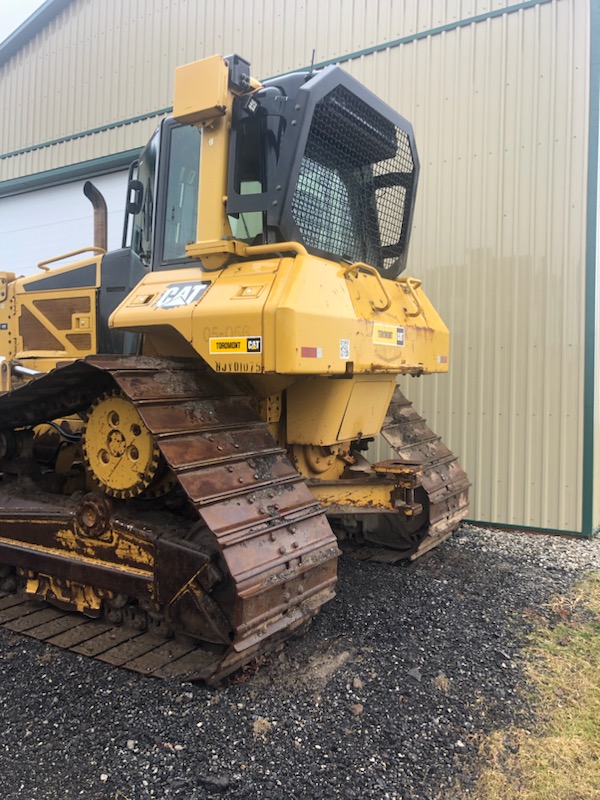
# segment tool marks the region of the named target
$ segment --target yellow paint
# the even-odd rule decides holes
[[[104,601],[115,598],[115,592],[42,573],[33,574],[29,571],[25,589],[26,594],[56,604],[73,608],[79,612],[99,616]]]
[[[74,568],[79,564],[90,566],[96,566],[103,564],[113,570],[122,573],[147,578],[152,574],[152,569],[147,569],[154,564],[148,554],[140,553],[140,559],[137,567],[124,563],[103,561],[99,556],[102,551],[102,544],[108,549],[109,544],[98,539],[90,541],[92,549],[84,548],[78,546],[82,540],[78,537],[70,538],[67,530],[61,530],[57,536],[57,541],[65,547],[47,547],[28,542],[27,549],[38,553],[64,556],[67,549]],[[14,544],[14,540],[6,537],[0,537],[0,544]],[[75,543],[75,548],[70,546],[68,542]],[[36,524],[33,519],[30,524]],[[15,520],[16,523],[23,520]]]
[[[67,356],[78,357],[96,352],[95,307],[95,290],[83,289],[65,289],[39,292],[33,291],[19,296],[17,302],[17,315],[21,316],[23,309],[27,309],[50,334],[64,347],[63,353]],[[91,312],[84,314],[73,314],[69,328],[59,329],[35,303],[40,300],[55,300],[57,305],[63,300],[67,301],[73,298],[85,298],[89,298]],[[82,332],[89,334],[90,347],[85,348],[74,345],[68,336]],[[23,347],[23,338],[19,337]],[[92,327],[92,317],[95,321]]]
[[[87,246],[85,247],[76,249],[38,262],[38,268],[46,272],[50,271],[48,265],[69,259],[82,254],[92,252],[102,255],[106,255],[106,251],[104,248],[97,246]]]
[[[232,233],[225,210],[225,200],[227,192],[227,183],[229,148],[229,131],[231,120],[231,102],[227,105],[226,116],[219,117],[203,128],[200,152],[200,164],[197,237],[198,242],[215,239],[219,240],[231,237]],[[212,268],[223,265],[227,258],[224,253],[204,257],[204,263]]]
[[[347,513],[350,509],[361,510],[397,511],[392,495],[395,488],[393,484],[374,481],[370,482],[366,480],[362,483],[358,480],[349,481],[319,482],[314,480],[308,482],[309,488],[320,504],[330,509],[336,506],[340,507],[340,514],[344,509]]]
[[[282,392],[277,392],[267,396],[260,404],[259,411],[261,418],[270,424],[280,422],[282,411]]]
[[[8,293],[8,288],[11,283],[14,282],[15,278],[16,277],[14,273],[4,272],[0,271],[0,303],[4,303],[7,299]]]
[[[213,56],[176,69],[174,115],[180,121],[197,125],[202,133],[200,152],[198,210],[196,242],[186,247],[186,254],[190,257],[200,259],[205,267],[215,269],[225,264],[229,253],[242,254],[250,256],[285,250],[279,243],[250,247],[246,243],[232,241],[232,233],[225,207],[227,195],[227,179],[229,163],[229,137],[234,93],[228,87],[228,65],[221,56]],[[249,79],[249,92],[258,90],[262,85],[254,79]],[[290,243],[295,252],[305,251],[301,244]]]
[[[304,246],[296,242],[251,245],[233,238],[225,209],[229,150],[229,133],[233,95],[227,84],[227,66],[223,58],[216,56],[183,66],[176,74],[174,117],[199,126],[202,134],[199,171],[199,200],[196,241],[185,247],[188,258],[197,259],[197,267],[148,274],[111,317],[110,326],[148,334],[151,341],[145,352],[182,354],[182,342],[187,342],[215,371],[246,375],[254,381],[260,375],[316,376],[385,373],[392,375],[447,371],[449,333],[429,302],[417,279],[386,280],[370,264],[337,264],[308,254]],[[190,303],[183,294],[181,305],[163,308],[159,300],[172,284],[203,280],[211,284],[199,296],[190,288]],[[261,337],[260,351],[249,348],[247,337]],[[380,417],[379,409],[365,415],[367,427],[372,428],[374,419]],[[347,430],[355,430],[358,420],[347,425]],[[331,440],[333,423],[326,426]]]
[[[114,543],[114,551],[117,557],[124,561],[130,561],[149,568],[152,572],[154,568],[154,554],[153,549],[147,542],[135,540],[126,536],[121,533],[117,533],[117,537]]]
[[[165,355],[170,351],[163,345],[167,329],[190,343],[193,348],[215,371],[246,374],[315,375],[340,375],[368,373],[415,374],[448,371],[448,331],[421,288],[414,289],[424,313],[412,318],[405,309],[414,310],[411,296],[399,282],[382,280],[392,304],[384,313],[372,307],[373,297],[381,297],[379,283],[367,272],[344,274],[344,267],[316,257],[299,253],[295,257],[269,258],[230,265],[227,269],[208,272],[199,267],[150,273],[112,315],[111,326],[156,334],[152,337]],[[191,304],[170,308],[157,308],[157,302],[169,285],[208,281],[211,285]],[[260,354],[244,350],[241,339],[262,336]],[[219,339],[240,340],[240,347],[230,349],[215,346]],[[261,287],[248,294],[243,303],[239,303],[240,291],[249,287]],[[404,330],[404,344],[390,346],[390,338],[398,343]],[[318,357],[307,357],[306,352],[318,352]],[[141,304],[140,297],[151,297],[150,301]],[[237,360],[231,353],[244,355]]]
[[[315,478],[321,480],[336,480],[340,478],[347,467],[354,462],[354,458],[350,456],[350,441],[332,447],[315,445],[291,445],[291,459],[298,472],[307,478]]]
[[[228,65],[221,56],[213,56],[176,69],[174,105],[174,116],[181,121],[198,125],[201,129],[197,231],[196,239],[198,243],[230,239],[232,234],[225,208],[229,151],[229,134],[233,96],[228,88]],[[203,265],[215,268],[225,263],[227,257],[222,247],[216,252],[203,254]]]
[[[73,320],[73,327],[78,330],[91,330],[91,314],[75,314]]]
[[[395,376],[360,375],[351,379],[339,380],[322,377],[304,377],[296,381],[287,391],[287,441],[291,443],[329,445],[357,438],[373,436],[379,433],[395,387]]]
[[[99,400],[89,411],[84,431],[82,443],[86,464],[94,477],[106,492],[117,497],[131,497],[137,495],[150,484],[156,473],[159,460],[158,446],[131,401],[119,395],[110,395]]]
[[[98,612],[102,606],[103,594],[99,592],[93,587],[67,580],[59,579],[39,572],[35,577],[29,577],[26,583],[26,594],[51,601],[55,600],[63,604],[71,606],[81,613],[93,611]]]
[[[173,108],[173,117],[184,123],[196,123],[210,120],[225,113],[229,101],[228,82],[228,65],[222,56],[214,55],[176,68]]]
[[[56,535],[56,541],[63,549],[71,554],[84,557],[93,563],[104,562],[112,567],[113,563],[108,560],[108,553],[113,553],[124,563],[131,563],[136,564],[141,568],[148,568],[153,569],[154,563],[153,548],[149,543],[134,536],[115,529],[111,527],[101,538],[93,538],[79,534],[68,528],[59,530]]]
[[[215,56],[177,69],[173,115],[180,121],[197,125],[201,131],[199,198],[196,238],[185,250],[196,266],[147,273],[111,316],[110,327],[144,333],[143,354],[201,357],[214,371],[242,375],[261,405],[260,410],[280,442],[313,447],[341,447],[349,440],[373,436],[380,431],[398,375],[448,371],[449,332],[424,293],[419,279],[386,280],[369,263],[342,264],[308,254],[304,246],[292,241],[251,246],[233,238],[225,208],[232,101],[225,59]],[[155,452],[148,442],[138,471],[138,459],[123,460],[132,443],[126,440],[123,453],[111,454],[106,418],[96,431],[93,418],[87,428],[88,456],[93,469],[109,492],[128,491],[153,473]],[[22,354],[45,368],[75,356],[65,336],[34,309],[30,311],[57,339],[65,351]],[[15,282],[17,306],[29,308],[35,295],[68,297],[68,292],[25,292],[26,285],[38,276]],[[95,337],[95,312],[73,315],[73,331],[89,331]],[[76,268],[89,261],[58,267],[57,273]],[[95,309],[95,289],[90,289],[91,307]],[[276,394],[276,403],[266,399]]]
[[[220,277],[221,272],[209,273],[203,272],[200,267],[190,267],[183,269],[148,272],[134,290],[109,318],[109,327],[129,329],[145,333],[159,331],[161,335],[164,329],[176,331],[186,341],[192,341],[192,315],[196,306],[204,303],[214,287],[214,282]],[[171,307],[158,305],[168,292],[175,286],[197,286],[206,282],[211,283],[202,293],[194,297],[192,302]]]
[[[15,311],[16,307],[15,296],[15,277],[14,273],[0,272],[0,355],[8,359],[14,357],[17,348]],[[2,376],[3,391],[9,384],[10,377]]]
[[[64,361],[95,353],[97,349],[96,326],[96,296],[100,281],[101,255],[49,269],[35,275],[17,279],[9,284],[9,295],[3,309],[0,301],[0,326],[7,323],[7,331],[4,335],[0,327],[0,354],[6,357],[50,359],[35,366],[28,362],[29,367],[46,371],[53,368],[57,361]],[[36,319],[43,328],[48,331],[59,346],[48,350],[34,349],[21,336],[19,321],[25,310]],[[89,265],[95,266],[91,287],[63,289],[49,289],[36,282],[59,275],[63,275]],[[88,298],[90,312],[72,312],[68,325],[60,328],[52,322],[51,313],[35,303],[52,301],[52,312],[56,313],[62,302],[67,303],[77,298]],[[82,338],[81,334],[85,334],[89,347]]]
[[[422,281],[409,277],[399,276],[397,280],[404,290],[412,299],[414,306],[412,310],[406,309],[406,315],[412,317],[422,315],[424,313],[417,290],[421,287]]]

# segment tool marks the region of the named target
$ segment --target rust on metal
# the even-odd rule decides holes
[[[291,634],[305,629],[321,606],[334,596],[338,545],[324,513],[345,530],[342,547],[357,558],[391,564],[420,556],[450,536],[467,513],[468,479],[455,457],[397,389],[381,432],[396,454],[364,472],[348,470],[352,478],[306,484],[235,381],[202,368],[196,360],[139,357],[93,356],[66,364],[0,395],[0,440],[4,474],[0,490],[0,594],[0,624],[52,644],[152,676],[217,681],[256,658],[280,647]],[[97,490],[69,497],[36,489],[23,465],[31,463],[29,427],[74,415],[83,415],[104,393],[115,393],[131,403],[159,448],[161,464],[157,471],[163,486],[175,487],[170,505],[158,491],[130,499],[108,498]],[[69,611],[82,606],[87,587],[93,589],[90,604],[102,605],[104,616],[93,620]],[[37,597],[23,595],[24,587]]]
[[[250,403],[233,382],[202,369],[197,361],[100,356],[74,361],[0,397],[3,428],[25,427],[86,410],[102,392],[117,390],[132,403],[155,439],[168,468],[187,499],[187,517],[143,512],[115,499],[109,505],[91,494],[77,505],[60,509],[42,501],[37,508],[6,503],[0,517],[7,535],[0,540],[0,563],[68,580],[72,569],[79,580],[113,594],[134,595],[133,609],[111,608],[110,618],[126,622],[117,630],[104,621],[85,621],[43,639],[147,674],[192,676],[214,681],[282,643],[294,631],[308,623],[321,606],[335,594],[338,547],[324,512]],[[176,639],[138,640],[151,625],[161,626]],[[46,632],[43,623],[23,631],[42,639]],[[139,609],[148,598],[154,604],[152,612]],[[192,645],[177,640],[182,635],[195,637]],[[24,617],[31,612],[26,601],[21,606]],[[53,632],[60,617],[47,621]]]
[[[357,558],[392,563],[407,558],[415,560],[438,545],[453,533],[467,514],[469,481],[457,458],[430,428],[397,387],[380,433],[396,453],[396,457],[372,467],[381,476],[396,475],[403,493],[395,526],[390,523],[390,532],[381,534],[373,525],[357,540],[343,543],[343,549]],[[391,515],[386,515],[387,523],[395,518]]]

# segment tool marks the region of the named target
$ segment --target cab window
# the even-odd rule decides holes
[[[137,177],[142,185],[142,200],[140,209],[133,219],[131,246],[133,251],[138,255],[142,263],[146,265],[150,264],[152,250],[155,197],[156,173],[158,160],[159,138],[159,129],[155,133],[140,156]]]
[[[165,211],[165,222],[162,261],[171,261],[185,258],[185,245],[196,240],[198,204],[198,187],[201,132],[196,126],[187,126],[173,127],[171,131]]]

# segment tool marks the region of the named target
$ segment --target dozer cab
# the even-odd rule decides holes
[[[416,279],[404,276],[419,167],[412,126],[339,67],[296,73],[258,83],[242,58],[214,56],[177,69],[173,115],[162,122],[130,171],[122,249],[106,253],[106,208],[90,183],[84,189],[95,206],[95,244],[91,250],[43,261],[40,274],[23,278],[0,272],[0,623],[43,640],[151,675],[216,681],[268,651],[305,626],[335,591],[338,543],[361,558],[392,562],[419,556],[452,533],[466,514],[468,481],[455,456],[427,426],[396,386],[398,376],[447,371],[449,333]],[[376,464],[367,459],[368,444],[381,433],[395,457]]]

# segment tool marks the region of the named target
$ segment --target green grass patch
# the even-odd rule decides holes
[[[482,744],[481,755],[488,762],[471,797],[481,800],[598,800],[600,796],[600,574],[595,574],[579,585],[572,596],[554,598],[549,605],[556,624],[538,623],[526,652],[527,689],[540,721],[533,730],[515,729],[495,732]]]

